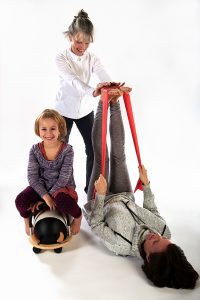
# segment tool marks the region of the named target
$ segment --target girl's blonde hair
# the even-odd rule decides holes
[[[52,109],[46,109],[36,118],[35,122],[34,131],[35,129],[35,134],[38,136],[40,136],[39,131],[39,123],[41,119],[48,119],[48,118],[52,119],[57,123],[60,134],[58,138],[58,140],[63,141],[67,133],[67,130],[66,123],[63,117],[56,111]]]

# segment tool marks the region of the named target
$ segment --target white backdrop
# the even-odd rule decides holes
[[[13,215],[11,225],[17,228],[17,244],[16,254],[20,262],[24,253],[30,250],[23,232],[23,225],[14,206],[15,196],[27,185],[26,172],[29,147],[39,139],[34,135],[33,125],[36,117],[44,108],[53,108],[57,86],[57,73],[54,56],[68,45],[62,34],[79,10],[83,8],[89,15],[95,27],[95,40],[89,49],[97,54],[114,80],[124,82],[133,88],[131,95],[142,161],[148,169],[152,187],[160,210],[169,223],[175,242],[181,246],[196,269],[200,272],[199,261],[200,236],[199,223],[200,210],[199,197],[200,144],[199,140],[200,122],[199,84],[200,80],[200,43],[199,34],[200,0],[146,0],[102,1],[32,0],[0,0],[0,127],[1,153],[0,157],[1,175],[1,219],[6,221],[9,213]],[[74,170],[81,207],[86,200],[83,192],[85,173],[85,157],[83,143],[75,127],[71,135],[70,142],[74,148],[75,155]],[[122,103],[126,133],[127,159],[133,184],[137,181],[137,163],[133,144],[124,108]],[[142,278],[137,284],[137,290],[141,290],[140,299],[146,295],[166,299],[168,294],[159,292],[154,289],[149,291],[147,282]],[[121,299],[120,293],[108,287],[106,295],[102,292],[98,299]],[[109,255],[98,243],[94,251],[103,253],[102,263],[96,266],[100,269],[105,259],[107,268],[109,268]],[[92,299],[82,291],[77,294],[68,288],[71,296],[67,299]],[[84,240],[84,236],[79,235],[84,244],[93,239],[89,229],[83,220],[83,231],[90,236]],[[57,285],[51,292],[52,299],[66,299],[65,289],[59,297]],[[128,289],[125,299],[130,299],[136,287],[132,285]],[[50,276],[51,288],[57,280],[47,272],[46,276]],[[199,289],[190,294],[190,299],[196,299]],[[184,297],[183,293],[169,294],[177,300],[179,296]],[[62,266],[65,260],[63,253],[59,258]],[[115,263],[121,266],[122,261],[118,257]],[[86,277],[90,280],[93,275],[89,271]],[[52,257],[49,253],[45,253],[48,261]],[[136,192],[140,203],[142,195]],[[40,260],[36,268],[41,269]],[[98,102],[94,99],[94,109]],[[84,249],[79,253],[84,256]],[[24,239],[24,245],[19,244]],[[85,260],[89,259],[85,253]],[[27,263],[31,257],[27,256]],[[16,272],[19,266],[15,266]]]

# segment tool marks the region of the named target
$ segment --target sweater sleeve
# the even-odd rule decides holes
[[[82,81],[80,79],[73,71],[67,58],[64,54],[58,54],[56,57],[56,63],[58,70],[60,76],[72,87],[76,89],[82,93],[92,96],[92,94],[94,90],[94,88],[88,85]]]
[[[28,172],[28,181],[30,186],[42,197],[46,194],[48,193],[44,183],[41,179],[40,176],[40,167],[37,159],[35,155],[32,147],[29,153]]]
[[[149,210],[150,211],[164,222],[165,226],[164,224],[163,231],[160,233],[164,236],[168,238],[172,237],[171,236],[171,233],[169,228],[166,223],[165,219],[162,217],[158,211],[157,207],[155,203],[154,195],[151,190],[150,185],[149,183],[148,185],[144,186],[143,187],[144,198],[143,207]]]
[[[69,146],[68,144],[68,149],[63,152],[64,158],[63,156],[63,161],[62,166],[60,170],[58,179],[57,180],[54,184],[49,191],[49,195],[50,193],[51,195],[59,189],[63,187],[64,187],[68,186],[72,176],[73,176],[73,166],[74,152],[72,146]]]
[[[150,211],[154,214],[158,216],[159,217],[161,217],[159,212],[158,211],[157,207],[155,203],[155,199],[154,195],[151,190],[150,185],[150,184],[146,185],[143,185],[143,192],[144,196],[143,207]]]
[[[117,254],[121,253],[125,253],[125,254],[129,253],[130,249],[130,245],[125,243],[124,240],[109,227],[104,219],[103,211],[105,196],[99,195],[97,192],[95,200],[92,200],[84,206],[87,207],[89,203],[90,204],[89,213],[87,213],[87,215],[86,219],[88,223],[91,227],[91,229],[101,240],[104,245],[109,249]]]
[[[106,71],[104,67],[98,57],[94,56],[94,62],[93,66],[92,71],[101,83],[102,82],[108,82],[112,81],[111,77],[109,75]]]

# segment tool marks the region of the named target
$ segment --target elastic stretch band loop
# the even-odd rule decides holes
[[[101,93],[102,97],[103,106],[102,111],[102,151],[101,168],[101,172],[104,177],[105,177],[105,173],[106,155],[106,143],[107,125],[108,105],[108,92],[109,88],[103,88]],[[123,92],[123,97],[127,114],[131,131],[132,136],[134,144],[136,154],[139,166],[140,168],[142,164],[141,160],[138,141],[137,136],[134,118],[133,116],[133,112],[131,104],[130,97],[129,93]],[[139,178],[134,191],[135,193],[138,189],[143,190],[142,186],[142,182]],[[95,199],[95,188],[93,194]]]
[[[103,110],[102,111],[102,153],[101,168],[101,172],[104,177],[105,177],[105,171],[106,153],[106,140],[107,128],[107,124],[108,106],[108,89],[102,89]]]
[[[141,159],[140,154],[139,147],[136,130],[135,123],[133,115],[133,112],[130,99],[130,95],[128,93],[124,93],[123,96],[125,105],[128,118],[130,127],[133,140],[135,148],[135,150],[139,166],[140,168],[142,164],[141,162]],[[143,190],[142,185],[142,181],[141,183],[140,177],[136,185],[134,192],[138,191],[136,190],[138,189]]]

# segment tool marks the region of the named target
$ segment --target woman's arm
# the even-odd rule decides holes
[[[64,54],[58,54],[56,58],[56,63],[60,76],[72,87],[84,94],[87,94],[91,96],[94,90],[94,88],[83,82],[75,72],[73,72],[71,65],[67,58]]]
[[[157,207],[155,203],[155,199],[154,195],[151,190],[150,185],[149,179],[148,178],[147,171],[143,165],[139,167],[139,173],[141,182],[142,180],[143,186],[143,192],[144,196],[143,207],[147,209],[160,218],[162,218],[163,219],[158,211]]]
[[[101,173],[99,177],[94,184],[96,193],[95,195],[95,199],[91,201],[90,202],[91,206],[90,208],[91,210],[87,219],[89,224],[90,225],[93,232],[101,239],[104,244],[108,247],[109,244],[119,246],[119,245],[124,244],[124,240],[122,243],[122,238],[113,231],[107,224],[105,219],[104,218],[103,210],[104,204],[107,188],[107,182],[103,175]]]
[[[99,58],[94,55],[93,56],[93,62],[92,71],[93,73],[97,78],[100,82],[111,82],[112,80],[111,78],[105,69],[101,62]]]
[[[122,251],[125,253],[127,252],[128,253],[130,249],[130,244],[125,242],[124,239],[117,234],[109,227],[104,218],[103,210],[105,198],[105,195],[100,194],[96,193],[96,195],[95,200],[90,201],[91,207],[91,211],[87,216],[86,218],[90,226],[92,231],[99,237],[104,245],[109,249],[117,254]]]

